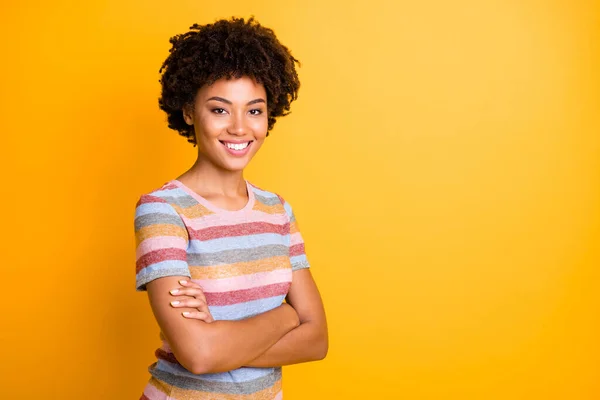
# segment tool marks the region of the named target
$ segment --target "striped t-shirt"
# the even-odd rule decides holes
[[[215,320],[240,320],[274,309],[282,303],[291,284],[293,271],[309,267],[301,234],[298,229],[291,206],[280,195],[260,189],[245,180],[250,200],[243,209],[232,211],[217,207],[178,180],[171,180],[152,192],[142,195],[136,205],[135,214],[136,261],[136,290],[144,291],[148,282],[164,276],[187,276],[194,282],[202,286],[211,313]],[[281,367],[267,368],[242,367],[228,372],[195,375],[179,364],[161,331],[162,346],[155,351],[157,361],[148,367],[151,376],[140,400],[215,399],[282,399]]]

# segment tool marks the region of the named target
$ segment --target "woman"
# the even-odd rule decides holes
[[[248,20],[233,18],[201,26],[193,25],[188,32],[171,38],[172,48],[162,67],[160,108],[167,113],[169,126],[198,148],[198,158],[192,167],[177,178],[140,197],[135,212],[136,256],[136,289],[147,292],[163,344],[156,352],[157,361],[148,368],[151,376],[140,399],[282,399],[280,366],[323,359],[328,349],[327,326],[322,301],[310,271],[303,240],[290,205],[278,194],[261,189],[244,179],[243,171],[262,145],[277,118],[286,114],[297,95],[299,83],[295,68],[297,61],[268,28],[263,27],[252,18]]]

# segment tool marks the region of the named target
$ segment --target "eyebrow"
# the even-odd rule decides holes
[[[234,104],[232,102],[224,98],[216,96],[210,97],[212,98],[207,99],[207,101],[214,100],[219,101],[230,105]],[[250,105],[258,103],[266,103],[264,99],[260,98],[258,98],[248,102],[246,105]]]

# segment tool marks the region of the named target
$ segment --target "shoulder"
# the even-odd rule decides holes
[[[253,190],[256,201],[261,203],[265,206],[274,207],[280,210],[279,212],[283,213],[284,211],[288,218],[293,218],[293,213],[292,209],[290,205],[284,198],[280,193],[274,191],[270,191],[257,186],[254,184],[249,182]]]
[[[187,205],[189,196],[173,183],[169,181],[156,188],[141,194],[136,204],[136,208],[146,204],[163,205],[163,208],[173,208],[176,210]]]
[[[285,201],[281,195],[273,191],[270,191],[256,185],[254,183],[248,182],[254,193],[255,199],[267,205],[271,205],[278,204],[284,205]]]
[[[185,215],[185,210],[189,205],[190,201],[189,196],[174,184],[170,182],[166,182],[159,187],[146,192],[140,195],[135,206],[134,216],[136,229],[149,225],[176,225],[182,228],[186,228]]]

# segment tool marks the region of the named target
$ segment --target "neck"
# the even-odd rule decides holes
[[[228,196],[234,196],[239,193],[246,193],[246,185],[242,170],[236,171],[225,170],[217,167],[213,164],[199,157],[190,169],[176,179],[188,182],[192,186],[206,193],[218,194]]]

